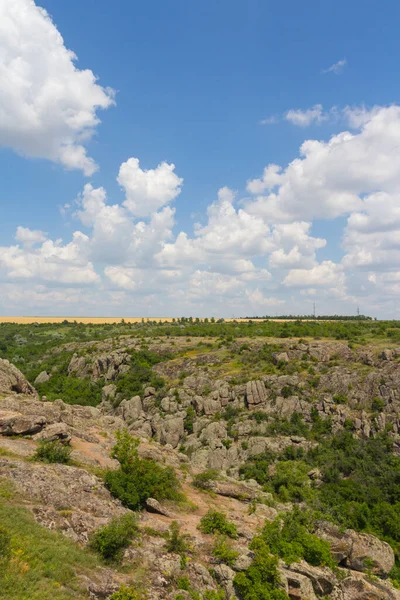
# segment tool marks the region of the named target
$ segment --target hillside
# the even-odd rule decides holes
[[[172,323],[61,324],[0,324],[0,600],[91,598],[118,600],[288,600],[375,600],[400,598],[400,323],[367,321],[331,322],[278,322],[204,323],[185,320]]]

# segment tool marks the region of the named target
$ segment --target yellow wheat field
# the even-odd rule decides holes
[[[99,325],[102,324],[109,324],[120,323],[122,319],[127,323],[138,323],[142,321],[172,322],[173,318],[171,317],[91,317],[83,317],[67,316],[57,317],[35,316],[0,316],[0,323],[6,323],[29,324],[35,323],[48,324],[54,324],[61,323],[65,320],[72,322],[76,321],[78,323]],[[224,318],[225,322],[247,322],[252,319],[240,318],[234,319],[232,318]],[[293,321],[297,319],[269,319],[270,321],[283,322]],[[219,316],[214,318],[218,320]]]

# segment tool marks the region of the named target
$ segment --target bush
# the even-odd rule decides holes
[[[194,477],[193,482],[193,486],[199,489],[205,490],[210,489],[211,483],[219,478],[219,474],[217,470],[209,469],[198,474]]]
[[[11,535],[4,527],[0,526],[0,563],[8,562],[11,557]]]
[[[282,461],[277,464],[275,474],[270,477],[269,482],[265,487],[266,490],[275,493],[281,501],[285,502],[289,501],[296,502],[301,502],[309,500],[313,497],[314,493],[310,486],[310,481],[308,476],[309,466],[304,462],[300,460],[295,461],[292,460],[288,461]]]
[[[213,556],[220,562],[232,567],[235,561],[239,555],[239,553],[233,549],[231,544],[229,540],[224,536],[219,536],[216,541],[214,546],[212,550]]]
[[[131,352],[130,370],[117,378],[116,383],[117,393],[122,398],[130,398],[135,395],[143,395],[143,390],[146,385],[154,387],[157,389],[162,388],[165,381],[152,370],[152,366],[169,357],[167,355],[162,356],[145,349]]]
[[[188,536],[184,534],[180,534],[180,527],[177,521],[173,521],[170,526],[167,535],[167,539],[165,547],[167,552],[176,553],[184,556],[189,549],[188,541],[187,540]]]
[[[63,444],[59,440],[52,441],[48,441],[44,440],[40,442],[36,452],[33,458],[36,460],[48,463],[54,463],[69,464],[72,450],[70,447]]]
[[[112,594],[109,600],[146,600],[147,596],[137,591],[132,587],[128,587],[123,585],[118,591]]]
[[[255,555],[251,565],[246,571],[237,574],[234,580],[234,586],[242,600],[288,600],[288,597],[282,589],[279,589],[280,579],[278,569],[278,558],[271,555],[268,546],[260,536],[256,536],[249,547],[254,551]]]
[[[303,559],[313,566],[320,566],[320,565],[333,567],[334,563],[330,551],[329,544],[325,541],[320,539],[310,532],[313,526],[312,515],[308,512],[295,507],[294,511],[287,514],[281,519],[279,518],[271,523],[266,523],[262,533],[262,538],[273,554],[278,556],[289,564]]]
[[[194,433],[193,432],[193,426],[196,416],[196,412],[193,406],[189,406],[186,412],[187,412],[186,416],[184,420],[184,428],[188,434]]]
[[[169,467],[163,467],[151,459],[141,459],[137,453],[138,440],[131,437],[127,431],[117,432],[117,443],[113,449],[112,456],[120,462],[120,469],[106,472],[104,477],[105,483],[112,495],[120,500],[124,505],[132,510],[140,510],[150,496],[159,500],[180,500],[184,497],[180,491],[180,484],[173,469]]]
[[[132,540],[138,533],[138,528],[136,518],[131,514],[126,514],[119,518],[115,518],[108,524],[93,533],[90,542],[90,546],[102,556],[106,560],[116,560],[120,558],[122,550],[130,545]]]
[[[337,404],[346,404],[348,403],[348,399],[347,395],[343,394],[337,394],[333,396],[333,401]]]
[[[202,518],[198,527],[201,532],[209,534],[215,533],[219,533],[223,535],[226,535],[231,538],[237,538],[237,529],[234,523],[228,521],[225,514],[214,510],[209,510],[206,515]]]
[[[377,397],[372,400],[371,410],[375,412],[382,412],[385,406],[383,399]]]

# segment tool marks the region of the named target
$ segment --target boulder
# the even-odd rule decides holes
[[[226,597],[230,600],[237,597],[235,593],[233,582],[235,575],[235,571],[228,566],[223,564],[219,564],[214,569],[215,577],[217,581],[225,591]]]
[[[312,566],[303,560],[302,561],[288,565],[283,565],[284,568],[292,573],[299,574],[307,578],[311,581],[314,592],[317,596],[327,596],[332,593],[337,583],[337,579],[333,572],[327,567],[318,567]]]
[[[370,534],[359,533],[349,530],[347,532],[352,541],[352,545],[351,552],[346,560],[346,566],[351,569],[358,571],[363,571],[370,570],[376,575],[385,575],[389,573],[393,567],[395,562],[394,554],[392,549],[387,543],[382,541]]]
[[[257,380],[248,382],[246,386],[246,397],[249,408],[253,408],[258,405],[266,402],[267,398],[268,398],[266,389],[263,381]]]
[[[75,354],[74,354],[68,366],[68,375],[72,375],[76,377],[81,379],[86,378],[89,374],[89,370],[86,361],[85,357],[81,356],[79,357]]]
[[[102,402],[115,398],[116,391],[117,389],[115,384],[107,384],[109,385],[105,385],[102,389]]]
[[[333,600],[400,600],[400,591],[396,589],[388,583],[378,580],[373,580],[361,574],[352,574],[344,579],[337,588],[332,596]]]
[[[61,423],[55,423],[47,426],[40,432],[33,437],[37,440],[54,441],[59,440],[65,444],[69,444],[71,440],[71,435],[69,431],[68,427],[65,423],[59,422]]]
[[[34,416],[22,415],[21,413],[5,411],[0,411],[0,435],[28,435],[38,433],[43,428],[46,423],[46,419],[42,416]]]
[[[141,400],[140,396],[136,396],[128,400],[123,400],[118,407],[116,414],[124,419],[124,421],[129,422],[135,421],[141,417],[143,412],[142,400]]]
[[[280,352],[278,353],[274,353],[273,356],[273,361],[275,364],[282,363],[288,363],[289,361],[289,357],[287,353],[288,352]]]
[[[184,435],[184,421],[183,417],[177,416],[172,416],[162,419],[154,419],[152,422],[152,426],[155,432],[156,438],[161,444],[170,444],[174,449],[178,446]]]
[[[6,394],[13,393],[31,395],[36,395],[36,392],[34,388],[27,380],[20,370],[7,360],[3,359],[0,359],[0,394]]]
[[[393,550],[387,543],[382,541],[370,534],[358,533],[352,530],[347,530],[343,532],[334,524],[326,522],[319,522],[316,531],[316,535],[325,540],[330,544],[332,554],[336,562],[350,569],[357,571],[363,571],[370,570],[376,575],[385,575],[389,573],[393,567],[395,562]]]
[[[51,377],[51,375],[46,372],[48,371],[42,371],[36,378],[34,381],[34,385],[42,384],[48,382]]]
[[[294,572],[281,567],[280,572],[282,582],[291,600],[317,600],[317,596],[314,591],[313,585],[310,579],[306,576],[302,574]]]
[[[156,499],[152,498],[148,498],[146,501],[146,510],[151,513],[154,513],[162,515],[168,517],[172,517],[172,514],[157,501]]]

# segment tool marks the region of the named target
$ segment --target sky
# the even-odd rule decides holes
[[[315,302],[317,314],[366,314],[380,318],[400,318],[400,113],[398,72],[400,4],[394,0],[277,1],[261,0],[91,0],[0,0],[0,315],[93,316],[211,316],[222,317],[312,313]]]

